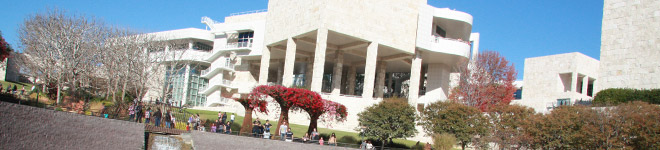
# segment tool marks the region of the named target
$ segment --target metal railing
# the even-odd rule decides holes
[[[456,41],[459,42],[464,43],[469,45],[471,43],[468,41],[466,41],[459,39],[448,38],[439,36],[431,36],[432,42],[437,43],[438,43],[442,40]]]
[[[235,16],[239,15],[252,14],[256,13],[267,12],[267,9],[263,9],[259,10],[255,10],[240,12],[235,13],[231,13],[230,16]]]
[[[252,46],[252,42],[247,42],[247,41],[245,42],[234,42],[226,43],[228,44],[224,47],[227,49],[244,48],[251,48]]]

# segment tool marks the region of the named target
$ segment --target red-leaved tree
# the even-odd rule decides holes
[[[496,51],[486,51],[479,53],[475,60],[467,61],[467,60],[459,64],[457,70],[459,70],[460,76],[459,85],[453,89],[448,99],[460,102],[469,106],[473,106],[478,108],[482,111],[487,111],[496,104],[509,104],[513,97],[513,93],[517,90],[513,84],[516,79],[517,72],[515,70],[514,65],[507,60]]]
[[[324,123],[326,121],[333,120],[344,121],[346,116],[346,108],[344,105],[324,99],[316,92],[311,91],[306,89],[296,88],[288,88],[287,95],[292,95],[287,98],[296,99],[292,102],[294,102],[295,109],[299,109],[307,112],[310,118],[310,123],[308,127],[308,133],[312,132],[314,128],[317,128],[318,122],[322,115],[327,115],[323,119]]]
[[[250,94],[251,97],[260,98],[265,98],[265,96],[269,96],[273,98],[274,102],[278,103],[280,108],[280,116],[278,122],[276,131],[275,136],[279,136],[280,125],[285,121],[288,123],[289,117],[288,113],[291,108],[294,107],[295,99],[289,98],[295,94],[286,92],[290,89],[280,85],[261,85],[254,88]]]
[[[244,119],[239,133],[249,133],[252,128],[252,112],[255,110],[259,112],[267,113],[268,111],[266,105],[267,107],[267,101],[264,99],[260,97],[256,97],[246,96],[248,97],[232,98],[233,99],[238,102],[243,106],[245,110]]]
[[[0,62],[3,62],[6,58],[10,56],[10,53],[12,50],[11,46],[5,41],[4,37],[2,37],[2,32],[0,32]]]

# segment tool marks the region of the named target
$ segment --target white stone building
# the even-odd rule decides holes
[[[472,33],[472,16],[466,13],[445,8],[436,8],[427,4],[426,0],[374,0],[352,1],[269,0],[268,10],[263,10],[232,14],[225,18],[225,22],[217,22],[207,17],[202,17],[202,23],[207,25],[208,30],[194,29],[185,29],[155,33],[161,35],[168,35],[168,39],[189,41],[178,48],[166,47],[167,50],[187,49],[185,60],[191,63],[182,66],[182,73],[164,75],[169,78],[175,78],[179,81],[167,86],[174,86],[170,100],[203,109],[230,111],[242,115],[244,110],[241,105],[225,97],[230,96],[235,97],[249,93],[256,85],[279,84],[289,87],[306,87],[321,94],[324,98],[344,104],[348,109],[348,117],[346,122],[332,125],[333,129],[355,132],[358,126],[357,113],[387,97],[396,96],[406,96],[412,106],[418,106],[447,98],[450,84],[450,76],[456,76],[456,71],[452,69],[460,60],[468,60],[478,52],[479,33]],[[309,122],[306,114],[293,112],[290,117],[293,124],[305,124]],[[276,120],[278,110],[272,110],[268,115],[255,113],[256,117]],[[156,94],[149,94],[144,99],[159,99]]]
[[[572,105],[578,100],[588,100],[593,98],[599,91],[610,88],[660,89],[660,35],[660,1],[654,0],[639,0],[635,1],[615,0],[604,0],[601,42],[601,50],[600,61],[578,53],[571,53],[530,58],[525,59],[524,78],[525,85],[522,89],[522,99],[513,101],[513,103],[532,107],[538,112],[546,113],[553,108],[559,105]]]
[[[600,58],[602,67],[599,69],[600,79],[597,83],[596,91],[611,88],[660,89],[660,1],[654,0],[637,0],[633,1],[619,0],[604,0],[601,42],[601,51]]]
[[[534,108],[537,112],[546,113],[556,107],[563,105],[571,105],[583,101],[590,101],[594,95],[594,84],[598,78],[599,61],[583,54],[577,52],[530,58],[525,58],[524,69],[524,74],[523,81],[524,85],[522,89],[522,99],[512,101],[513,104],[518,104]]]

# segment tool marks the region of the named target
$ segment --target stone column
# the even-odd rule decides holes
[[[304,86],[310,88],[311,86],[312,77],[313,71],[313,58],[308,58],[307,62],[305,68],[306,66],[305,73],[305,81]]]
[[[347,76],[347,95],[354,95],[355,93],[356,75],[356,71],[357,67],[354,65],[350,65],[348,69]]]
[[[573,72],[572,74],[571,85],[571,91],[577,93],[577,86],[578,74],[577,72]]]
[[[414,107],[417,108],[417,102],[419,91],[421,75],[422,65],[422,59],[421,52],[417,50],[412,58],[411,69],[411,75],[409,80],[410,82],[409,86],[408,99],[409,104]]]
[[[312,78],[311,86],[310,90],[317,92],[321,92],[322,88],[322,83],[324,71],[325,57],[326,53],[327,43],[328,30],[325,28],[319,28],[317,31],[317,35],[315,53]]]
[[[378,50],[378,45],[380,45],[376,42],[370,42],[367,48],[367,53],[365,67],[365,72],[362,97],[365,98],[373,98],[374,83],[376,71],[377,58]]]
[[[386,68],[387,62],[383,61],[378,61],[377,69],[377,73],[376,84],[375,89],[376,97],[381,98],[383,97],[384,93],[383,88],[384,90],[385,84],[385,80]]]
[[[278,65],[279,63],[277,71],[277,84],[283,85],[282,84],[283,75],[284,71],[283,73],[284,64],[283,60],[278,60]]]
[[[194,42],[192,41],[194,40],[189,40],[188,45],[188,49],[193,49]]]
[[[392,86],[393,81],[391,80],[393,80],[392,77],[392,73],[386,73],[387,84],[386,86],[388,94],[391,93],[393,93]],[[390,95],[391,97],[391,94]]]
[[[261,85],[265,85],[267,84],[270,60],[270,51],[271,47],[265,47],[262,51],[262,55],[260,64],[259,79],[259,84]]]
[[[582,93],[583,95],[587,95],[588,89],[589,77],[585,75],[583,78],[582,87]]]
[[[186,64],[185,68],[183,86],[183,93],[181,101],[184,105],[187,103],[188,91],[188,83],[190,80],[190,64]],[[163,102],[165,101],[164,99]]]
[[[337,50],[337,51],[335,54],[335,64],[333,70],[332,89],[332,95],[336,96],[340,95],[341,91],[342,76],[343,66],[343,55],[344,57],[343,51],[339,50]]]
[[[286,87],[291,87],[293,83],[293,74],[296,56],[296,49],[297,45],[296,44],[296,40],[292,38],[288,38],[287,42],[285,59],[284,60],[284,72],[282,81],[282,85]]]

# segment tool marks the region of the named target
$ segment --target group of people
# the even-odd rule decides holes
[[[372,145],[371,141],[367,140],[364,140],[360,146],[360,149],[363,150],[373,150],[374,148],[373,143]]]
[[[162,112],[160,108],[156,108],[154,112],[151,108],[144,109],[145,107],[143,103],[141,102],[137,102],[131,104],[128,109],[129,113],[129,121],[133,121],[137,122],[142,123],[143,119],[146,124],[150,124],[153,121],[155,126],[162,127],[162,125],[167,128],[175,128],[176,120],[176,118],[172,112],[168,109]],[[164,124],[160,124],[163,123],[164,121]]]
[[[10,93],[11,94],[15,94],[24,95],[26,90],[25,91],[25,86],[21,87],[20,91],[16,85],[13,85],[13,87],[10,85],[5,86],[7,87],[0,86],[0,92]],[[31,90],[34,90],[35,88],[33,85]]]
[[[270,124],[269,120],[265,120],[267,121],[263,124],[261,122],[258,117],[253,123],[252,132],[252,136],[259,138],[262,138],[269,139],[271,135],[270,134],[270,127],[273,125],[271,124]]]

